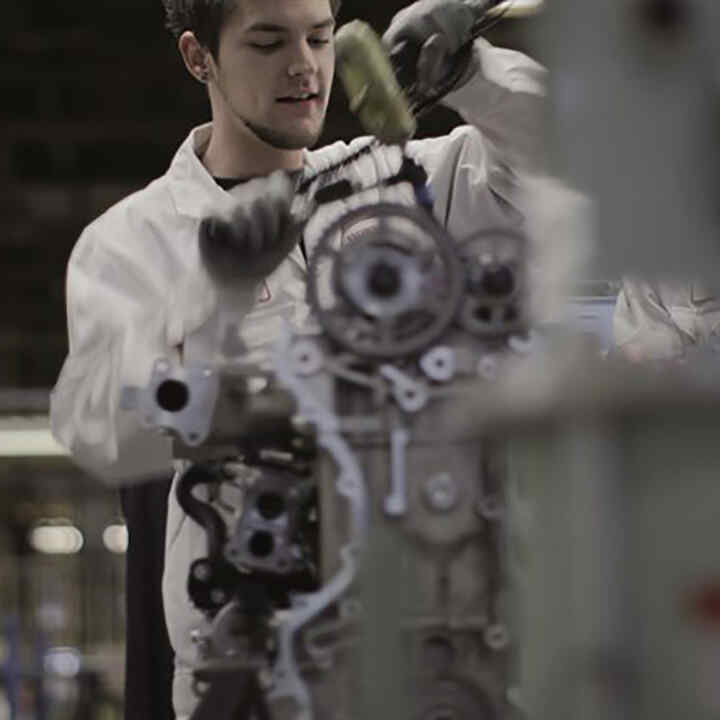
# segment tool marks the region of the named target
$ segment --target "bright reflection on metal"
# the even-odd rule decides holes
[[[121,554],[127,552],[128,542],[128,534],[127,527],[123,524],[113,524],[106,527],[103,533],[103,543],[107,550],[117,554]]]
[[[75,648],[67,647],[58,647],[49,649],[44,659],[44,671],[49,674],[67,678],[74,677],[78,674],[81,668],[81,658],[79,653]]]
[[[42,521],[30,530],[29,541],[32,548],[38,552],[45,554],[60,555],[69,555],[78,553],[84,545],[84,539],[81,531],[67,520],[60,519]]]

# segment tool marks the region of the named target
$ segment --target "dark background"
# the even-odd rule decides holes
[[[64,273],[69,253],[82,228],[110,205],[165,172],[171,158],[191,127],[209,120],[209,109],[203,88],[186,73],[172,38],[164,28],[164,16],[160,0],[72,0],[12,0],[4,6],[0,45],[0,106],[4,141],[0,154],[0,240],[4,301],[0,303],[0,391],[10,388],[48,390],[54,383],[66,352]],[[370,3],[360,0],[344,0],[339,23],[358,17],[368,20],[379,32],[386,28],[393,14],[407,3],[397,0]],[[359,127],[347,111],[343,91],[336,87],[322,143],[359,134]],[[490,40],[512,47],[523,47],[522,37],[530,21],[505,20],[490,33]],[[423,121],[420,136],[445,132],[457,121],[449,110],[436,110]]]

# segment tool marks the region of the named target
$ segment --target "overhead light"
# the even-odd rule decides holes
[[[54,555],[70,555],[78,553],[84,545],[84,538],[82,532],[68,520],[64,519],[42,520],[30,530],[29,537],[30,546],[39,553]]]
[[[120,554],[127,552],[128,542],[128,534],[127,527],[122,523],[108,525],[105,529],[102,536],[104,545],[111,553]]]
[[[50,430],[49,418],[47,414],[25,414],[21,415],[0,415],[0,457],[60,457],[69,455],[68,451],[54,439]]]
[[[41,456],[48,457],[69,455],[68,451],[55,440],[48,429],[24,429],[20,430],[2,429],[0,433],[0,457],[36,457]]]

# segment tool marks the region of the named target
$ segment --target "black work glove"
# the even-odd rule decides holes
[[[285,171],[278,171],[268,177],[250,181],[244,188],[246,200],[232,211],[228,217],[210,216],[203,219],[199,229],[199,246],[201,258],[208,272],[215,282],[224,287],[235,286],[243,282],[257,282],[269,276],[292,250],[301,237],[302,225],[294,221],[290,212],[294,191],[294,183]]]
[[[472,39],[472,30],[484,3],[470,4],[461,0],[418,0],[395,15],[383,37],[383,42],[388,49],[396,67],[401,66],[400,73],[405,76],[399,78],[402,85],[407,87],[414,82],[420,95],[426,95],[440,85],[458,69],[455,65],[459,51]],[[407,67],[408,61],[414,67]]]

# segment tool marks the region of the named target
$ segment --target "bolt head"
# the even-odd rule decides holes
[[[498,368],[496,360],[493,357],[486,355],[479,360],[477,366],[477,371],[479,376],[486,380],[491,381],[496,379],[498,372]]]
[[[212,574],[212,570],[210,565],[206,562],[202,562],[195,565],[193,569],[193,575],[196,580],[203,582],[208,581]]]
[[[426,501],[430,509],[437,512],[448,512],[452,510],[457,506],[460,494],[460,490],[450,474],[442,472],[430,477],[425,481],[424,492]]]
[[[501,623],[496,623],[487,627],[484,634],[486,646],[495,651],[499,651],[507,647],[510,639],[507,628]]]

